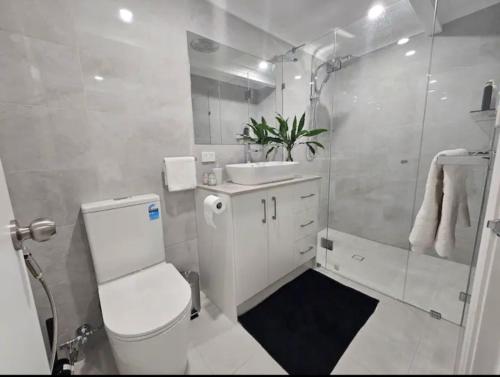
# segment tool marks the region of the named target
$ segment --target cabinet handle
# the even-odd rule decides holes
[[[315,196],[315,195],[316,194],[312,193],[307,195],[301,196],[301,199],[304,199],[309,198]]]
[[[274,203],[274,215],[272,217],[273,220],[276,220],[277,216],[277,203],[276,196],[275,198],[273,195],[272,200]]]
[[[261,201],[263,205],[264,213],[264,218],[262,219],[262,223],[266,223],[267,219],[266,205],[266,201],[265,199],[261,199],[263,200]]]
[[[303,251],[300,251],[300,254],[303,255],[314,249],[314,246],[310,246],[307,250]]]
[[[314,223],[314,220],[313,220],[309,221],[309,222],[305,224],[304,224],[299,225],[303,228],[308,226]]]

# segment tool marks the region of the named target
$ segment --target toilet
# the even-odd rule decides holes
[[[104,324],[120,374],[181,374],[185,372],[187,364],[187,328],[189,324],[191,305],[191,287],[172,264],[166,263],[165,257],[160,206],[160,199],[155,193],[83,204],[81,207],[89,242],[98,285],[98,290]]]

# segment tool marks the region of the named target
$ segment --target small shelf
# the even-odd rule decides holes
[[[474,121],[478,122],[485,122],[492,121],[494,122],[496,118],[496,112],[495,108],[490,110],[478,110],[470,111],[470,115]]]

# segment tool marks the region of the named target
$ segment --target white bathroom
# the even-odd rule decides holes
[[[495,290],[500,281],[500,162],[497,151],[500,117],[500,0],[0,0],[0,283],[0,374],[86,375],[127,374],[257,375],[280,374],[500,374],[500,298]]]

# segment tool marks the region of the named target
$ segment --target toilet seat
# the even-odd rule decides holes
[[[187,282],[172,264],[163,262],[153,266],[109,282],[99,285],[98,289],[101,305],[104,324],[110,335],[125,341],[136,341],[155,336],[173,327],[190,312],[191,304],[191,289]]]

